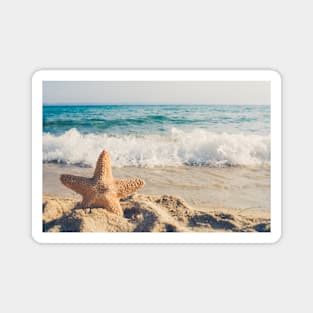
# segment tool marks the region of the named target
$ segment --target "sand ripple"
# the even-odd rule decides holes
[[[43,230],[46,232],[191,232],[223,232],[227,231],[236,232],[266,232],[270,231],[270,212],[266,210],[238,209],[210,209],[200,210],[192,207],[179,197],[167,195],[158,196],[152,195],[135,194],[121,201],[121,205],[124,212],[124,216],[118,216],[102,208],[84,209],[78,208],[77,199],[45,194],[43,197]]]

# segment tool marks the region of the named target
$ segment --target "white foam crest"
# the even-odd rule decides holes
[[[189,132],[173,128],[169,136],[148,135],[140,136],[126,135],[114,136],[110,136],[106,134],[81,134],[76,129],[72,129],[59,136],[53,135],[48,133],[43,135],[43,162],[55,162],[69,164],[79,164],[85,166],[94,166],[97,158],[102,149],[110,152],[113,166],[118,167],[133,166],[146,167],[169,166],[192,165],[200,166],[204,165],[216,167],[225,166],[248,165],[261,165],[270,163],[270,137],[250,134],[238,134],[216,133],[200,129],[195,129]]]

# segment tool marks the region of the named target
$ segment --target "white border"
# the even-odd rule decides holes
[[[39,243],[160,243],[164,244],[173,243],[273,243],[278,241],[281,236],[281,122],[281,77],[278,72],[271,70],[41,70],[34,73],[32,80],[32,235],[33,239]],[[42,101],[42,81],[270,81],[271,85],[271,232],[257,233],[231,233],[227,232],[189,233],[69,233],[51,233],[42,231]]]

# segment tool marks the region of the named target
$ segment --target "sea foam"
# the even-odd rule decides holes
[[[93,167],[99,154],[102,150],[106,150],[110,152],[113,166],[118,167],[132,166],[141,167],[176,166],[186,165],[219,167],[243,165],[244,166],[262,165],[270,163],[270,135],[264,135],[216,133],[207,131],[202,129],[194,129],[188,132],[173,127],[167,136],[155,135],[146,135],[142,136],[128,135],[115,135],[115,136],[104,134],[81,134],[77,129],[73,128],[60,135],[53,135],[49,133],[44,133],[43,138],[43,161]]]

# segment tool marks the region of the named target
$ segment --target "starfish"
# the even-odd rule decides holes
[[[128,179],[114,179],[112,173],[110,158],[108,151],[102,151],[98,158],[94,174],[92,178],[82,177],[62,174],[60,177],[61,182],[67,187],[80,194],[83,198],[80,204],[80,208],[104,208],[119,215],[123,215],[123,212],[119,202],[120,199],[126,197],[126,196],[135,192],[144,186],[144,181],[138,178]]]

